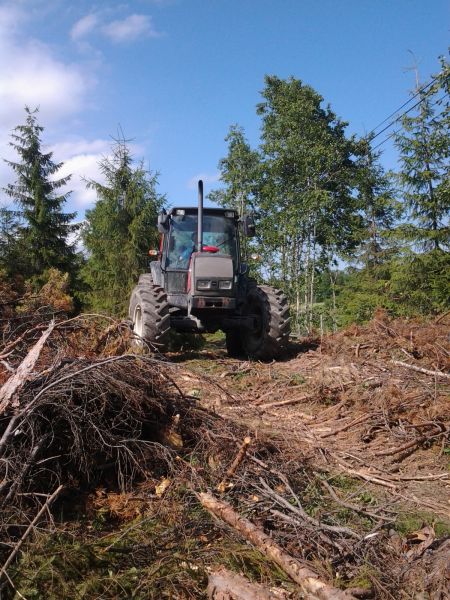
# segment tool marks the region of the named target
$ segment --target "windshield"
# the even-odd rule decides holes
[[[187,269],[189,264],[189,259],[197,244],[197,214],[187,214],[183,215],[174,215],[171,220],[171,225],[169,235],[168,257],[165,267],[177,269]],[[213,246],[218,247],[221,254],[231,255],[236,269],[237,257],[238,253],[237,248],[236,229],[234,219],[220,215],[209,215],[204,213],[203,218],[203,246]]]

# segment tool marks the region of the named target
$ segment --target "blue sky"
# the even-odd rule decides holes
[[[7,143],[13,126],[23,121],[23,105],[40,106],[40,122],[45,126],[44,141],[54,152],[54,159],[65,163],[62,174],[72,173],[70,209],[78,210],[80,218],[96,199],[84,189],[82,177],[98,178],[97,161],[106,154],[119,126],[132,143],[135,158],[143,158],[147,167],[160,172],[159,191],[166,194],[170,204],[196,203],[195,180],[202,175],[206,191],[218,185],[218,161],[226,152],[224,138],[232,122],[243,126],[252,145],[258,144],[260,122],[255,112],[266,73],[299,78],[313,86],[340,117],[350,122],[348,132],[364,135],[406,100],[416,78],[410,68],[416,59],[423,83],[439,69],[438,56],[448,52],[450,15],[448,0],[133,0],[129,2],[96,2],[61,0],[0,0],[0,156],[15,159]],[[395,166],[395,151],[386,143],[383,161],[386,167]],[[14,179],[9,166],[0,164],[0,186]]]

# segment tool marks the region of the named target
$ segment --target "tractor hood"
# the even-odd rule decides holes
[[[209,252],[201,252],[192,254],[189,271],[189,291],[192,296],[232,296],[234,292],[234,277],[233,260],[231,256],[224,254],[213,254]]]

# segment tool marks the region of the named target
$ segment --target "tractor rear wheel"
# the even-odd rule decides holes
[[[170,321],[169,306],[165,291],[160,287],[140,279],[138,285],[133,289],[130,300],[129,311],[129,315],[133,325],[133,332],[136,337],[136,345],[141,346],[146,342],[162,351],[165,350],[168,342],[170,327]]]
[[[290,332],[290,319],[288,299],[282,291],[271,287],[263,285],[251,287],[247,297],[247,314],[256,315],[256,323],[253,330],[248,330],[242,333],[242,343],[245,354],[253,358],[261,360],[270,360],[278,357],[286,351]]]

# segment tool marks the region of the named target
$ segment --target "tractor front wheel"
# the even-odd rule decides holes
[[[225,332],[226,338],[226,345],[227,353],[230,358],[241,358],[245,354],[244,352],[242,340],[240,332],[235,330]]]
[[[164,290],[158,286],[150,284],[146,281],[144,286],[141,281],[133,290],[130,298],[129,315],[133,325],[133,332],[135,335],[135,342],[137,346],[142,346],[145,341],[149,344],[162,351],[165,350],[168,342],[170,327],[170,321],[169,306],[166,294]]]
[[[242,333],[242,342],[244,353],[253,358],[260,360],[271,360],[280,356],[286,351],[290,332],[290,319],[288,299],[282,291],[268,286],[256,286],[250,288],[247,298],[247,314],[255,316],[255,327]]]

